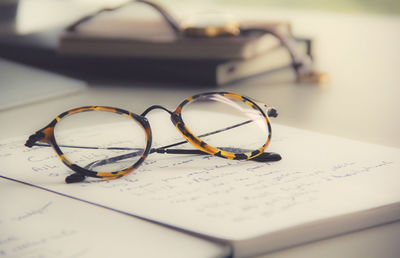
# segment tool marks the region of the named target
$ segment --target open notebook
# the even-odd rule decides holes
[[[172,257],[195,257],[199,258],[212,257],[222,257],[229,254],[229,248],[197,237],[153,224],[133,217],[103,209],[86,203],[80,202],[31,187],[13,181],[0,178],[0,192],[12,196],[12,200],[5,198],[0,198],[0,205],[2,209],[0,215],[0,257],[20,257],[65,258],[78,257],[82,258],[101,257],[162,257],[167,252]],[[97,243],[113,241],[112,245],[101,245]],[[157,248],[153,248],[156,244]]]
[[[350,140],[283,126],[275,125],[273,141],[269,149],[282,155],[282,160],[275,163],[261,163],[250,161],[235,161],[209,156],[152,154],[136,172],[120,179],[107,181],[88,179],[81,183],[68,185],[64,183],[65,176],[71,173],[58,159],[50,148],[42,147],[27,148],[23,146],[25,138],[15,139],[0,143],[0,176],[12,178],[84,201],[133,215],[200,235],[214,241],[221,241],[231,245],[235,257],[251,256],[263,253],[400,219],[400,150]],[[158,143],[179,138],[179,133],[172,127],[165,126],[165,121],[156,113],[149,117],[153,128],[162,128],[163,132],[153,133],[153,140]],[[110,124],[95,129],[112,133]],[[96,135],[87,133],[87,137],[95,139]]]

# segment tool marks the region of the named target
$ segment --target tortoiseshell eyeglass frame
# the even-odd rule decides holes
[[[86,176],[107,179],[113,179],[121,177],[135,171],[151,153],[186,154],[208,154],[232,160],[248,160],[250,159],[261,162],[270,161],[277,161],[281,159],[280,154],[264,152],[271,140],[271,125],[268,116],[276,117],[277,113],[275,109],[264,104],[266,109],[265,112],[254,100],[236,93],[230,92],[209,92],[192,96],[185,99],[174,111],[170,111],[162,106],[154,105],[148,108],[140,115],[118,108],[102,106],[88,106],[76,108],[64,112],[58,116],[45,127],[29,137],[25,145],[26,147],[41,146],[51,146],[55,151],[57,155],[65,165],[76,173],[65,178],[67,183],[81,182]],[[146,138],[146,146],[144,151],[139,160],[129,167],[125,169],[111,172],[95,172],[77,165],[66,157],[57,143],[54,134],[54,128],[61,119],[78,113],[92,111],[98,111],[109,112],[119,114],[138,122],[145,132]],[[258,111],[265,119],[268,129],[268,136],[266,142],[258,149],[253,151],[241,153],[232,153],[209,145],[199,138],[239,126],[251,122],[251,120],[226,128],[198,136],[194,135],[186,126],[182,118],[182,108],[187,104],[197,99],[209,95],[220,95],[229,98],[241,101]],[[154,109],[161,109],[169,113],[173,124],[186,140],[185,141],[172,144],[155,149],[151,149],[152,141],[152,133],[149,122],[145,116],[149,112]],[[186,143],[186,141],[192,144],[198,150],[176,149],[166,149],[171,147]],[[113,158],[113,160],[127,159],[128,155],[122,155]]]

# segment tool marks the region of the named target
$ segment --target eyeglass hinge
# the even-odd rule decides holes
[[[276,109],[272,107],[268,107],[267,113],[269,117],[277,117],[278,115],[277,111]]]
[[[44,138],[45,136],[45,134],[41,131],[37,131],[37,132],[29,137],[25,144],[26,147],[30,147],[34,146],[36,142]]]

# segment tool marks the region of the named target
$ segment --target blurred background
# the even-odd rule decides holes
[[[127,1],[114,0],[18,0],[0,0],[0,32],[15,31],[21,34],[34,32],[53,27],[58,27],[69,23],[88,13],[92,12],[105,6],[111,6]],[[329,12],[349,13],[356,14],[399,16],[400,12],[400,1],[396,0],[338,0],[334,1],[326,0],[305,0],[301,1],[291,0],[249,0],[245,1],[225,0],[205,0],[201,1],[195,0],[158,0],[157,2],[171,9],[178,15],[181,8],[187,6],[211,6],[221,8],[241,8],[246,7],[250,8],[273,9],[286,9]]]
[[[292,0],[252,0],[244,1],[222,0],[206,0],[205,2],[209,2],[225,4],[230,5],[243,5],[263,7],[267,8],[270,7],[275,7],[299,9],[321,10],[325,11],[342,12],[353,12],[358,13],[367,12],[372,13],[395,14],[400,14],[400,2],[395,0],[337,0],[333,1],[327,0],[304,0],[300,1]]]

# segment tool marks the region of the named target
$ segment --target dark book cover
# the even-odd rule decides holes
[[[0,38],[0,56],[7,59],[29,65],[85,80],[96,79],[112,79],[176,83],[188,85],[202,85],[207,86],[219,84],[217,77],[217,66],[224,63],[228,60],[208,59],[189,60],[181,59],[149,58],[100,57],[92,56],[81,56],[63,55],[58,52],[58,39],[63,30],[53,30],[50,31],[26,35],[14,35]],[[310,45],[308,44],[308,53],[310,50]],[[248,77],[244,75],[241,79]]]

